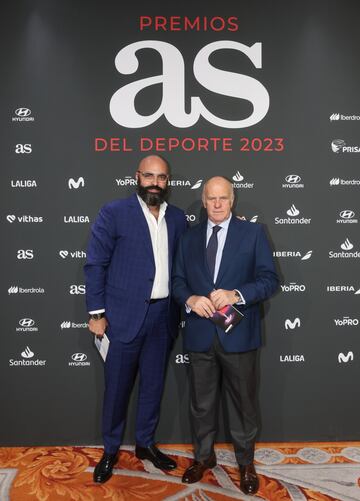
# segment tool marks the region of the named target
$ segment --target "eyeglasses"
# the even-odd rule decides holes
[[[142,175],[142,176],[146,181],[153,182],[156,180],[160,182],[165,182],[168,180],[169,176],[166,174],[161,174],[157,175],[152,173],[146,172],[138,171],[136,172]]]

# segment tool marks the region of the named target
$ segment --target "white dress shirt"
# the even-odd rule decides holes
[[[149,228],[153,252],[155,264],[155,276],[151,295],[151,299],[167,298],[169,294],[169,284],[168,239],[167,224],[166,226],[165,214],[167,206],[167,202],[164,202],[160,205],[158,219],[153,215],[144,201],[138,196],[139,202],[147,222]]]

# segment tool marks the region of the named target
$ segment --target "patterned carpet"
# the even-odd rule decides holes
[[[123,447],[112,478],[105,484],[93,484],[92,472],[102,453],[102,449],[93,447],[66,447],[0,448],[0,501],[23,501],[31,500],[46,501],[93,501],[100,500],[125,501],[221,501],[239,500],[298,501],[360,501],[360,442],[326,443],[257,444],[256,460],[260,481],[260,489],[256,497],[245,497],[239,489],[239,474],[230,445],[219,445],[216,449],[218,465],[204,476],[202,482],[188,486],[181,483],[181,476],[190,463],[192,457],[191,446],[181,445],[161,446],[162,451],[172,456],[178,463],[178,468],[169,474],[154,468],[150,462],[137,459],[131,446]]]

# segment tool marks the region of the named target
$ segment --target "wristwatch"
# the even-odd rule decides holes
[[[95,320],[99,320],[105,317],[105,313],[103,312],[99,313],[89,314],[90,318],[91,319]]]

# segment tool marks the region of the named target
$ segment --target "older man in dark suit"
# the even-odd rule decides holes
[[[257,349],[261,343],[260,320],[260,304],[274,293],[278,285],[278,281],[269,244],[262,226],[238,219],[231,214],[234,196],[232,183],[222,177],[213,177],[204,185],[203,202],[209,219],[187,231],[180,240],[173,271],[173,295],[179,303],[186,306],[185,348],[190,354],[191,396],[190,413],[193,431],[195,461],[183,475],[183,483],[191,483],[199,481],[207,469],[216,466],[214,443],[217,430],[217,411],[219,402],[220,380],[222,379],[229,415],[229,429],[240,470],[241,490],[246,494],[256,494],[259,483],[253,462],[257,422],[255,398],[256,375],[255,370]],[[228,334],[210,320],[213,313],[229,304],[237,306],[245,316]]]

